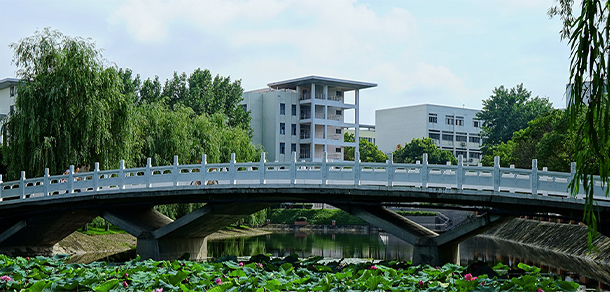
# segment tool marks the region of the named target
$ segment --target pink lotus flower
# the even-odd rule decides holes
[[[539,288],[538,287],[537,292],[545,292],[543,289]]]
[[[128,287],[128,283],[125,281],[123,281],[122,285],[125,289],[126,288]]]
[[[378,268],[377,267],[373,265],[373,267],[372,265],[369,269],[373,270],[377,270]]]
[[[29,261],[31,259],[28,257],[26,257],[26,260]]]
[[[127,278],[128,278],[128,273],[125,273],[124,277]]]
[[[256,263],[257,266],[261,268],[264,266],[260,263]]]
[[[159,289],[152,290],[151,292],[163,292],[163,288],[159,288]]]
[[[424,286],[424,283],[421,279],[418,283],[419,286],[422,287]]]
[[[474,277],[469,273],[465,275],[464,278],[467,281],[473,281],[477,279],[477,277]]]
[[[242,263],[241,261],[238,265],[239,267],[243,267],[244,265],[243,261]]]
[[[13,281],[13,279],[8,276],[4,275],[2,276],[0,276],[0,280],[7,282],[9,281]]]
[[[222,284],[222,280],[219,278],[218,277],[215,281],[216,284],[221,285]]]

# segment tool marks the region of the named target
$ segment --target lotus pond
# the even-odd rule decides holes
[[[521,264],[512,268],[502,264],[490,267],[483,264],[466,267],[449,264],[439,267],[412,265],[408,262],[371,262],[349,263],[338,261],[327,262],[321,257],[300,259],[295,255],[279,258],[272,258],[268,255],[253,256],[247,261],[238,261],[236,257],[229,256],[209,262],[140,260],[139,258],[119,264],[96,262],[88,264],[68,264],[66,256],[25,258],[0,255],[0,291],[151,291],[155,292],[184,291],[390,291],[576,291],[578,284],[566,281],[556,276],[541,274],[539,268]]]

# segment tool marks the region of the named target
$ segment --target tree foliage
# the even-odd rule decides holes
[[[610,174],[610,112],[610,103],[607,92],[610,87],[610,82],[608,78],[610,71],[610,60],[608,55],[610,47],[610,8],[607,0],[582,0],[579,7],[575,7],[574,0],[559,0],[557,5],[548,10],[550,16],[558,15],[564,24],[561,34],[561,39],[567,39],[571,49],[570,80],[571,87],[568,104],[569,122],[570,126],[575,132],[578,138],[575,144],[576,153],[575,160],[577,168],[575,177],[570,185],[573,195],[578,194],[581,182],[586,194],[586,199],[584,221],[588,224],[590,232],[589,242],[596,236],[597,224],[598,219],[594,211],[593,192],[593,175],[599,173],[602,183],[608,196],[608,185]],[[578,117],[584,110],[584,119],[582,123]]]
[[[388,156],[383,153],[376,145],[362,138],[359,142],[360,161],[365,162],[384,162],[388,160]],[[356,147],[345,147],[344,160],[353,161],[355,156],[354,152]],[[355,138],[353,134],[345,132],[344,137],[344,142],[354,142]]]
[[[393,152],[393,158],[395,163],[414,163],[418,160],[423,162],[423,154],[428,153],[428,164],[444,164],[449,161],[453,164],[457,164],[457,160],[451,152],[447,150],[442,150],[437,148],[432,139],[428,138],[422,138],[420,139],[416,138]]]
[[[484,153],[490,146],[506,142],[511,139],[514,132],[526,128],[529,122],[538,116],[549,112],[552,108],[552,104],[547,98],[531,97],[531,92],[526,90],[522,83],[509,90],[503,86],[498,87],[493,90],[493,94],[488,99],[483,101],[483,109],[477,114],[477,118],[482,121],[482,130],[481,134],[484,139],[483,149]]]
[[[91,40],[78,37],[73,38],[47,28],[10,45],[14,52],[13,63],[18,67],[17,74],[21,81],[18,86],[19,93],[16,99],[16,112],[12,112],[3,128],[5,135],[4,161],[8,166],[8,176],[12,179],[18,178],[20,171],[24,170],[29,177],[42,176],[44,168],[49,168],[52,175],[62,173],[68,165],[94,161],[100,162],[103,167],[116,167],[120,158],[125,157],[129,142],[128,135],[130,131],[128,120],[132,108],[128,98],[122,93],[122,83],[116,68],[106,65],[100,51]]]

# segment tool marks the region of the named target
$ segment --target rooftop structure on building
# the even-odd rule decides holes
[[[451,151],[457,158],[460,154],[468,164],[476,164],[480,161],[481,155],[480,149],[482,141],[480,135],[482,122],[476,118],[476,114],[479,110],[448,106],[427,104],[377,110],[375,114],[376,138],[376,144],[381,151],[388,153],[395,151],[398,145],[404,145],[416,138],[431,138],[438,148]]]
[[[254,134],[253,143],[262,145],[267,153],[267,159],[271,161],[289,161],[292,157],[292,152],[296,153],[297,159],[307,161],[321,161],[325,151],[329,160],[343,160],[344,147],[358,147],[357,142],[343,142],[343,135],[346,129],[352,127],[359,130],[359,107],[360,90],[377,86],[373,83],[356,81],[316,76],[310,76],[269,83],[268,88],[243,92],[242,106],[251,112],[251,126]],[[345,117],[346,111],[354,111],[354,121],[346,121]],[[354,134],[358,141],[359,131]]]

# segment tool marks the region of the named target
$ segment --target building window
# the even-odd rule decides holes
[[[336,130],[336,134],[341,134],[342,133],[342,129],[338,128]]]
[[[15,112],[15,105],[10,105],[9,110],[10,113]]]
[[[337,153],[341,153],[341,148],[335,148],[335,152]]]
[[[435,140],[440,140],[440,134],[438,133],[429,133],[429,138]]]
[[[463,155],[461,156],[464,158],[468,157],[467,156],[467,152],[465,151],[461,151],[457,150],[455,154],[457,156]]]
[[[457,116],[455,120],[455,124],[458,126],[464,126],[464,117]]]
[[[473,120],[473,125],[475,128],[479,128],[481,126],[481,122],[476,120],[474,122]]]
[[[280,115],[285,115],[285,105],[284,103],[280,103]]]
[[[280,123],[280,135],[285,135],[285,123]]]
[[[437,114],[433,113],[429,113],[429,123],[437,123]]]
[[[442,140],[447,141],[453,141],[453,135],[451,134],[442,134]]]
[[[279,148],[280,154],[285,154],[285,143],[280,143],[280,150]]]
[[[297,148],[295,143],[292,143],[291,146],[291,153],[293,152],[297,152],[296,151]]]
[[[479,159],[481,154],[476,152],[470,152],[469,158],[470,156],[470,158]]]
[[[247,112],[247,104],[242,104],[241,106],[244,111]]]
[[[479,143],[481,142],[481,138],[477,136],[470,136],[469,138],[469,142],[474,143]]]
[[[16,87],[12,86],[10,88],[10,97],[14,97],[15,95],[15,88]]]
[[[467,136],[457,135],[456,136],[456,141],[459,142],[466,142],[467,140]]]
[[[336,95],[337,97],[341,97],[342,96],[342,92],[340,91],[336,91]]]
[[[292,105],[291,108],[291,112],[292,116],[296,116],[297,114],[297,109],[296,105]]]
[[[449,125],[454,125],[454,116],[446,116],[446,124]]]
[[[291,127],[291,134],[294,136],[298,135],[297,134],[297,126],[296,124],[292,124]]]
[[[336,115],[340,115],[339,116],[342,114],[342,111],[340,110],[336,110]]]

